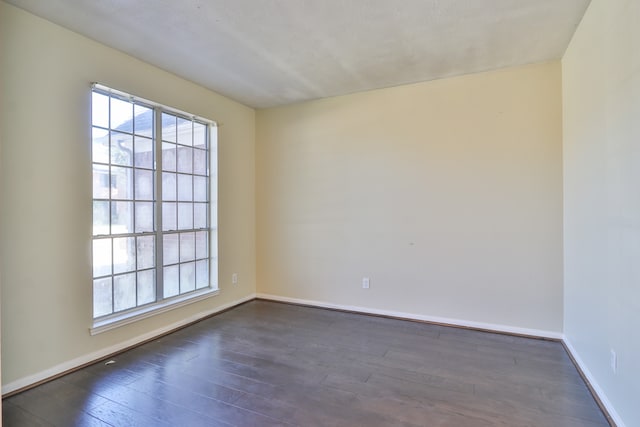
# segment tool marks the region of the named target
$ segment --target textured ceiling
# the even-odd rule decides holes
[[[7,2],[253,107],[261,108],[360,91],[557,59],[562,56],[590,0],[141,0],[7,0]]]

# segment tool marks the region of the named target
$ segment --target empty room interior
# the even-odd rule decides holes
[[[0,256],[2,417],[4,425],[247,425],[566,426],[640,426],[640,6],[639,0],[214,1],[0,0]]]

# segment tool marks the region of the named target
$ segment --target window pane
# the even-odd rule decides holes
[[[192,137],[192,121],[181,118],[177,118],[177,136],[179,144],[187,145],[191,146],[193,144]]]
[[[93,299],[94,303],[93,307],[94,317],[98,317],[110,314],[112,313],[112,277],[106,277],[108,278],[97,279],[93,281]]]
[[[192,203],[178,203],[178,229],[182,230],[189,229],[193,229],[193,207]]]
[[[162,222],[163,220],[162,230],[165,231],[177,230],[177,222],[176,203],[172,202],[164,202],[162,205]]]
[[[135,202],[135,233],[150,232],[154,231],[154,202]]]
[[[134,123],[134,132],[138,135],[140,135],[152,137],[154,129],[154,119],[153,110],[144,106],[140,105],[134,105],[134,116],[135,114]]]
[[[195,259],[195,233],[190,232],[188,233],[180,233],[180,262],[191,261]]]
[[[113,238],[113,269],[115,274],[132,271],[136,270],[136,253],[135,238],[132,237]]]
[[[155,236],[141,236],[137,238],[137,270],[152,268],[155,266]]]
[[[121,131],[132,132],[133,128],[133,105],[131,102],[122,100],[112,96],[111,101],[111,128]]]
[[[108,239],[99,239],[93,240],[93,276],[98,277],[112,274],[111,273],[112,258],[111,243],[111,239],[107,238]]]
[[[162,113],[162,140],[170,142],[176,142],[176,116],[166,113]]]
[[[133,202],[111,202],[111,234],[124,234],[133,232]]]
[[[96,199],[108,199],[110,191],[109,174],[109,167],[107,166],[93,164],[93,198]]]
[[[163,200],[170,201],[175,201],[176,199],[177,188],[176,185],[176,173],[164,172],[162,174],[162,190]]]
[[[132,166],[133,162],[133,138],[131,135],[115,132],[111,132],[111,163],[114,164],[126,166]]]
[[[92,123],[94,126],[109,127],[109,97],[100,93],[92,92]]]
[[[194,125],[194,146],[196,147],[206,149],[206,125],[195,122]]]
[[[135,196],[136,200],[153,200],[153,172],[149,170],[145,170],[135,169]]]
[[[177,264],[179,261],[179,235],[174,233],[175,234],[163,234],[163,265]]]
[[[135,307],[136,303],[136,273],[131,273],[114,277],[114,311],[120,311]]]
[[[194,164],[193,169],[193,174],[206,175],[207,161],[206,151],[196,149],[192,151],[194,156],[193,159]]]
[[[145,270],[137,273],[137,305],[142,305],[156,301],[155,270]]]
[[[93,162],[104,163],[109,163],[110,156],[109,153],[109,133],[107,130],[94,127],[92,130],[92,158]]]
[[[208,258],[208,231],[195,232],[196,238],[196,250],[195,254],[197,259]]]
[[[168,171],[176,171],[176,146],[175,144],[163,142],[162,145],[162,169]]]
[[[207,228],[207,208],[206,204],[202,203],[194,203],[194,228],[196,229]]]
[[[193,201],[193,177],[190,175],[178,174],[178,201]]]
[[[93,201],[93,235],[106,235],[110,233],[110,220],[109,201]]]
[[[180,264],[180,293],[185,293],[191,291],[195,289],[195,262],[188,262],[190,263]]]
[[[192,155],[193,149],[189,147],[178,146],[177,153],[178,153],[177,162],[177,168],[178,172],[187,173],[192,173],[193,170],[192,165],[193,160],[192,159]]]
[[[196,176],[193,178],[194,194],[194,200],[197,201],[205,202],[208,200],[207,195],[207,177],[202,177]]]
[[[209,285],[209,277],[208,264],[208,260],[202,260],[196,262],[196,288],[198,289],[206,287]]]
[[[165,267],[163,268],[164,284],[163,293],[163,297],[166,298],[173,296],[178,295],[179,291],[179,265],[172,265],[174,266]]]
[[[133,188],[132,169],[128,168],[111,166],[111,199],[133,199]]]
[[[154,161],[154,157],[152,139],[136,136],[134,145],[135,149],[135,166],[138,167],[150,169],[153,169]]]

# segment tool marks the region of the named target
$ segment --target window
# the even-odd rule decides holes
[[[93,235],[92,255],[93,263],[93,320],[113,321],[147,312],[208,293],[215,289],[217,280],[216,173],[216,129],[212,122],[95,84],[92,90]]]

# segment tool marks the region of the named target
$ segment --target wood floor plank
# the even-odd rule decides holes
[[[167,427],[172,425],[156,417],[150,417],[140,413],[116,402],[108,401],[88,411],[90,415],[113,426],[147,427],[152,426]],[[80,426],[83,424],[67,424],[67,426]]]
[[[560,343],[535,339],[256,300],[113,357],[113,364],[98,363],[4,400],[3,422],[5,426],[244,426],[337,426],[478,427],[493,426],[516,427],[607,427],[607,421]]]
[[[2,409],[3,423],[6,426],[25,427],[50,427],[54,425],[31,413],[19,406],[7,401],[3,403]]]

